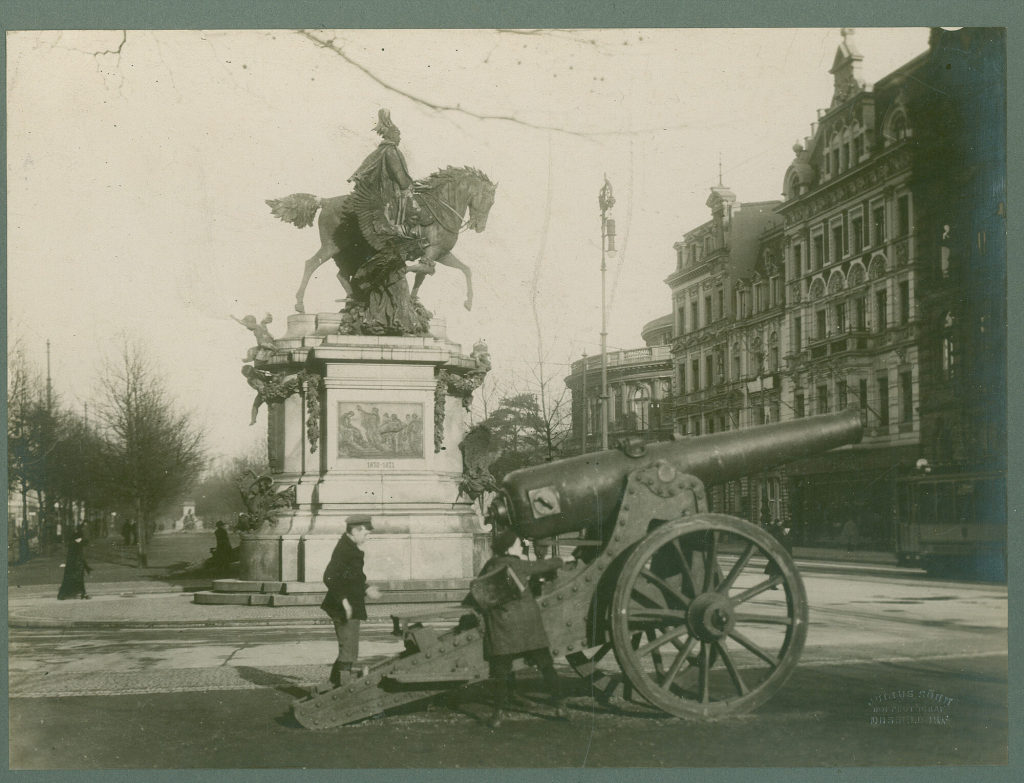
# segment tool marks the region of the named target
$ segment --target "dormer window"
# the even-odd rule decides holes
[[[892,126],[892,133],[894,140],[901,141],[907,137],[907,125],[905,116],[901,114],[894,119]]]
[[[885,143],[886,146],[898,143],[908,138],[912,135],[910,127],[905,110],[902,105],[898,102],[896,107],[889,117],[886,125],[886,129],[884,133]]]

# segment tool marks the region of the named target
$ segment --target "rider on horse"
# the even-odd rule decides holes
[[[379,208],[373,216],[372,227],[375,234],[405,239],[412,238],[411,228],[419,221],[418,205],[413,197],[413,183],[404,156],[398,146],[401,139],[400,129],[391,121],[389,110],[380,108],[377,123],[374,129],[382,138],[380,144],[364,161],[348,181],[371,188],[378,201]]]

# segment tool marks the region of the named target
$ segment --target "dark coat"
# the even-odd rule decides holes
[[[543,624],[540,609],[528,586],[519,598],[499,607],[483,612],[485,623],[484,652],[486,657],[498,655],[513,655],[550,646]],[[555,558],[533,561],[528,561],[512,555],[505,554],[492,557],[481,570],[480,577],[506,566],[512,568],[523,583],[528,585],[531,576],[553,573],[563,564],[561,559]]]
[[[92,571],[85,559],[84,548],[84,540],[76,542],[72,540],[68,546],[63,579],[58,594],[58,599],[64,599],[81,596],[86,593],[85,582],[85,574]]]
[[[342,536],[334,550],[330,561],[324,573],[323,580],[328,589],[327,595],[321,605],[321,609],[327,613],[333,620],[366,619],[365,598],[367,587],[367,581],[364,571],[364,553],[347,534]],[[352,610],[351,618],[347,617],[343,604],[343,599],[348,599]]]
[[[229,562],[232,554],[232,548],[229,536],[226,530],[222,527],[216,527],[215,532],[216,548],[214,553],[214,557],[219,560],[225,562]]]

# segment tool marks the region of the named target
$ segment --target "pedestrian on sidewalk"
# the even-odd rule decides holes
[[[334,550],[330,561],[324,573],[323,579],[328,591],[320,607],[332,618],[338,644],[338,653],[330,674],[330,683],[335,686],[340,685],[341,671],[351,671],[358,658],[360,625],[367,617],[364,598],[378,599],[381,593],[375,586],[368,586],[364,570],[365,553],[363,549],[373,528],[371,516],[361,514],[349,516],[346,520],[346,532],[340,539]]]
[[[493,557],[482,567],[478,580],[508,569],[511,573],[507,579],[514,585],[523,589],[513,589],[514,598],[487,607],[477,600],[484,619],[484,655],[489,664],[489,671],[494,694],[494,711],[488,722],[491,728],[500,728],[515,681],[512,664],[519,658],[538,668],[549,693],[556,717],[564,719],[568,717],[562,702],[562,696],[539,606],[529,586],[530,577],[555,573],[564,563],[559,557],[530,561],[524,560],[508,551],[517,538],[513,530],[494,531],[492,538]]]
[[[784,520],[778,519],[773,519],[767,527],[768,531],[782,546],[790,556],[792,556],[793,548],[791,529]],[[771,577],[778,576],[782,574],[781,570],[773,559],[769,558],[764,570],[765,574]],[[778,585],[774,585],[771,589],[778,589]]]
[[[217,520],[215,528],[215,537],[216,545],[213,551],[213,559],[215,567],[222,569],[227,569],[231,562],[233,554],[229,536],[223,521]]]
[[[85,560],[84,548],[86,543],[82,527],[76,527],[68,546],[64,567],[65,571],[58,594],[58,599],[63,600],[76,597],[82,599],[89,599],[85,585],[85,573],[91,573],[91,568]]]

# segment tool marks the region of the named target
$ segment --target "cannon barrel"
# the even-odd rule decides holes
[[[521,537],[533,539],[590,529],[602,537],[614,524],[630,472],[661,461],[672,465],[677,473],[693,475],[706,485],[717,484],[860,441],[862,433],[861,416],[856,408],[845,411],[722,433],[590,453],[508,473],[502,482],[502,491],[492,504],[487,518],[498,527],[511,526]]]

